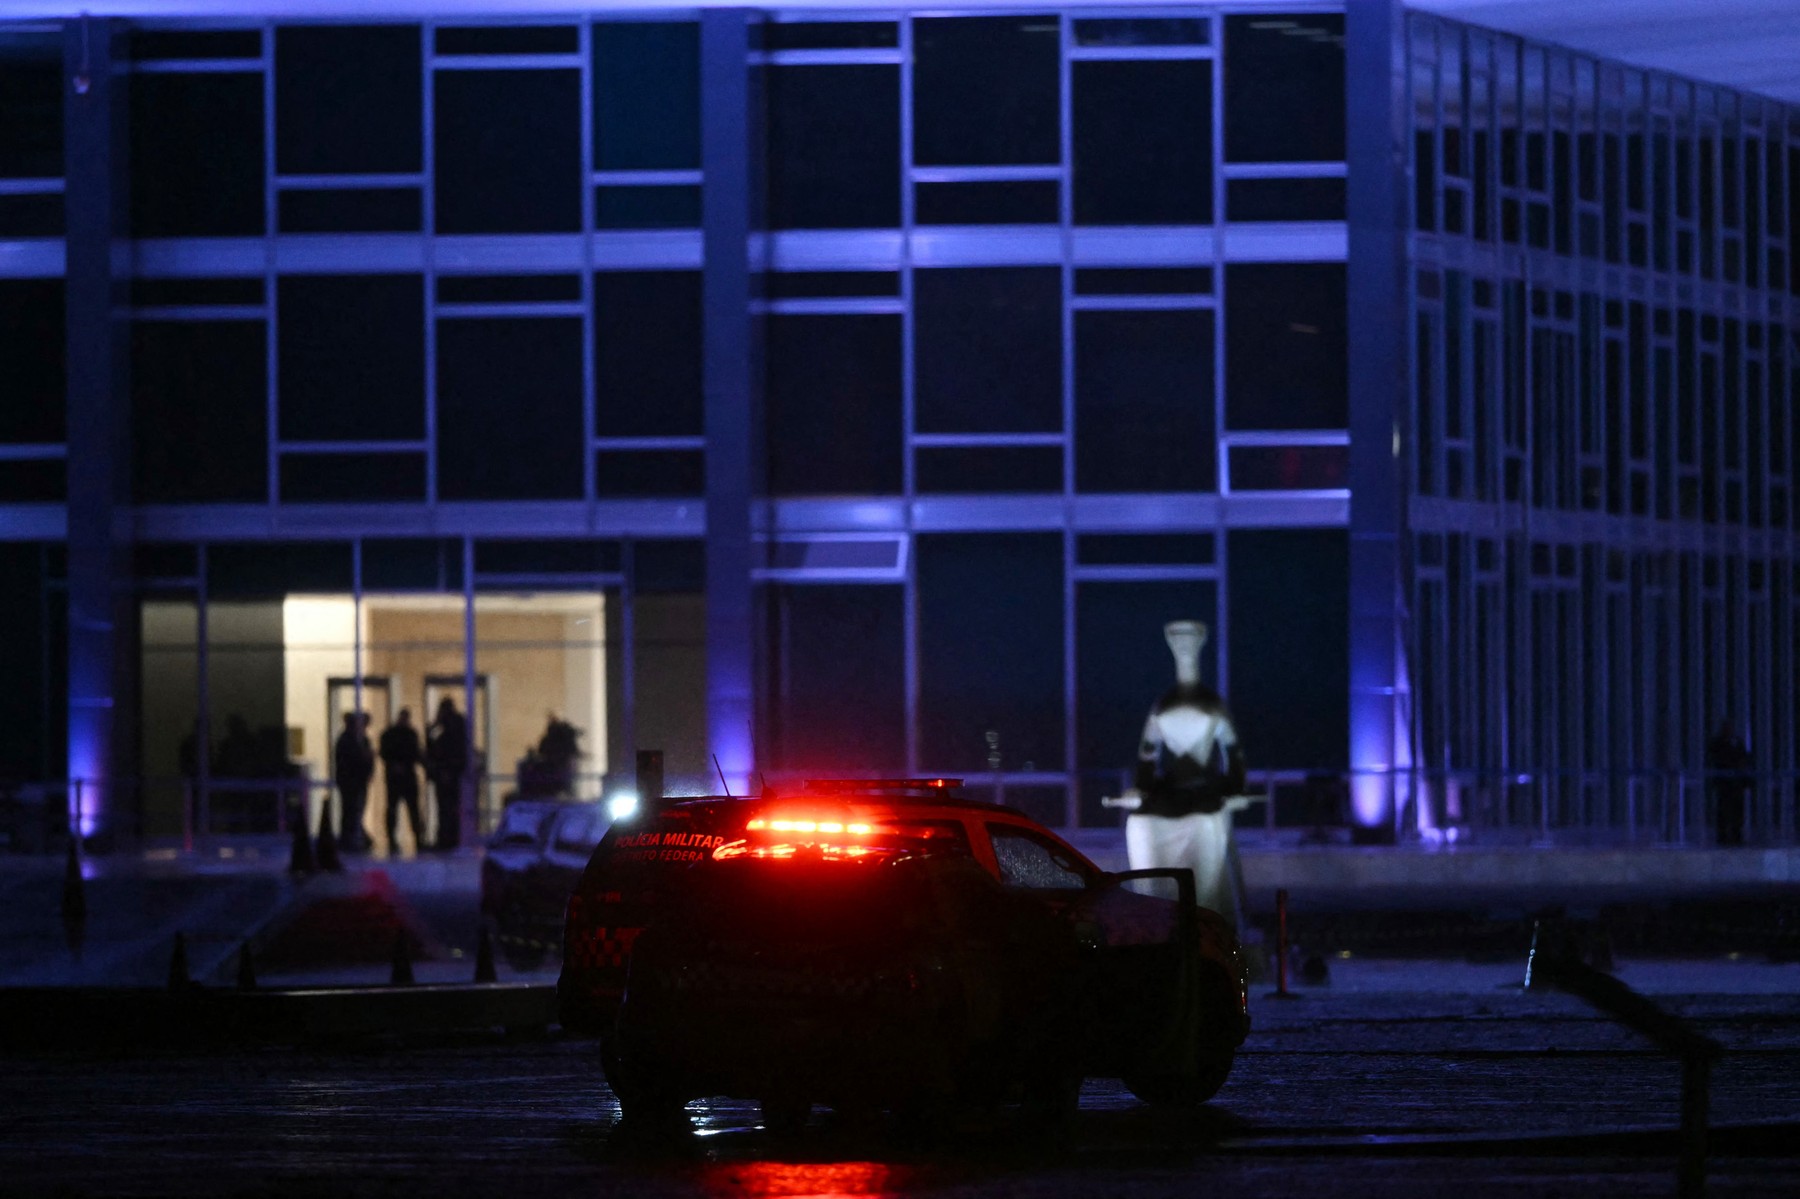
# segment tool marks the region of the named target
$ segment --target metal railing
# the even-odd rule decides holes
[[[1719,811],[1722,790],[1742,785],[1741,844],[1760,848],[1800,844],[1800,771],[1761,771],[1735,777],[1707,771],[1664,770],[1515,772],[1414,770],[1371,772],[1294,769],[1251,772],[1248,789],[1267,799],[1234,817],[1238,831],[1305,844],[1380,842],[1425,847],[1448,845],[1711,847],[1721,845]],[[332,804],[334,822],[341,822],[340,800],[332,782],[301,773],[283,778],[146,778],[0,783],[0,853],[62,852],[72,829],[80,828],[86,849],[155,846],[193,852],[240,840],[288,838],[299,819],[316,831],[324,805]],[[1023,805],[1049,824],[1065,824],[1067,795],[1119,794],[1130,782],[1129,770],[965,775],[968,794]],[[519,790],[517,775],[482,773],[465,781],[476,820],[466,839],[483,838],[498,825],[506,803]],[[1373,788],[1392,817],[1375,830],[1359,826],[1355,811],[1357,794]],[[598,800],[610,779],[598,771],[575,775],[567,799]],[[1083,807],[1083,824],[1116,828],[1120,817]],[[435,797],[429,781],[421,780],[421,807],[429,822]]]

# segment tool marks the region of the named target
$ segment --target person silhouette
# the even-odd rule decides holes
[[[390,856],[397,852],[396,829],[399,808],[403,803],[407,810],[416,847],[423,848],[424,828],[420,813],[420,794],[418,770],[424,763],[419,734],[412,724],[409,709],[401,708],[394,723],[381,734],[378,754],[383,764],[387,792],[386,829]]]
[[[440,853],[455,850],[460,843],[462,780],[467,769],[470,745],[467,722],[450,697],[444,697],[438,706],[435,719],[429,729],[426,754],[427,767],[433,783],[438,815],[438,834],[435,847]]]
[[[1734,847],[1743,845],[1746,797],[1752,785],[1750,753],[1730,719],[1722,721],[1708,745],[1707,760],[1715,802],[1715,844],[1721,847]]]
[[[368,714],[359,712],[347,712],[343,714],[343,728],[336,740],[334,748],[334,771],[342,802],[342,826],[340,845],[343,852],[365,852],[370,846],[370,841],[362,826],[369,787],[374,771],[374,754],[367,734]]]

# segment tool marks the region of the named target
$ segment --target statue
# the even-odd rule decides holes
[[[1186,867],[1195,873],[1198,903],[1235,921],[1238,915],[1229,871],[1231,816],[1253,800],[1242,795],[1246,763],[1223,698],[1200,682],[1200,654],[1209,633],[1205,623],[1175,620],[1164,627],[1166,641],[1175,659],[1177,683],[1158,700],[1147,718],[1139,750],[1134,786],[1123,796],[1103,803],[1128,810],[1125,828],[1128,859],[1131,869]]]

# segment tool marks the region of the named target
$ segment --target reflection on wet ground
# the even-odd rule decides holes
[[[535,1038],[326,1050],[264,1049],[205,1054],[19,1055],[0,1063],[0,1193],[34,1195],[332,1194],[449,1199],[497,1193],[632,1199],[887,1196],[1134,1199],[1235,1188],[1245,1194],[1455,1194],[1459,1199],[1562,1191],[1589,1198],[1671,1192],[1679,1073],[1674,1064],[1572,1000],[1513,989],[1454,995],[1315,994],[1293,1004],[1259,1004],[1256,1028],[1219,1100],[1191,1113],[1147,1109],[1115,1082],[1090,1081],[1069,1127],[1046,1134],[1010,1108],[969,1111],[926,1134],[883,1117],[846,1117],[818,1107],[798,1134],[770,1133],[750,1101],[696,1102],[677,1128],[637,1129],[621,1123],[590,1043]],[[1671,997],[1668,1002],[1727,1045],[1714,1078],[1713,1118],[1726,1126],[1800,1119],[1800,1016],[1788,995]],[[1713,1174],[1717,1193],[1800,1195],[1799,1138],[1791,1124],[1760,1134],[1721,1132]]]

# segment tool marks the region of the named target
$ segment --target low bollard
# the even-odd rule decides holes
[[[392,957],[389,983],[393,986],[414,986],[415,979],[411,957],[411,951],[406,932],[403,929],[397,932]]]
[[[484,922],[479,931],[474,979],[475,983],[490,983],[498,981],[489,931]]]
[[[66,945],[78,963],[85,940],[85,930],[88,912],[85,894],[85,883],[80,864],[77,840],[72,838],[69,844],[64,875],[61,911]]]
[[[1298,995],[1290,991],[1288,982],[1289,964],[1289,941],[1287,917],[1288,892],[1284,887],[1276,891],[1277,925],[1276,966],[1278,988],[1267,997],[1277,999],[1297,999]]]
[[[189,970],[185,937],[184,933],[176,932],[168,969],[167,987],[170,992],[183,992],[192,985]]]
[[[241,943],[236,976],[236,988],[241,991],[248,991],[257,989],[257,983],[251,946],[247,939]]]

